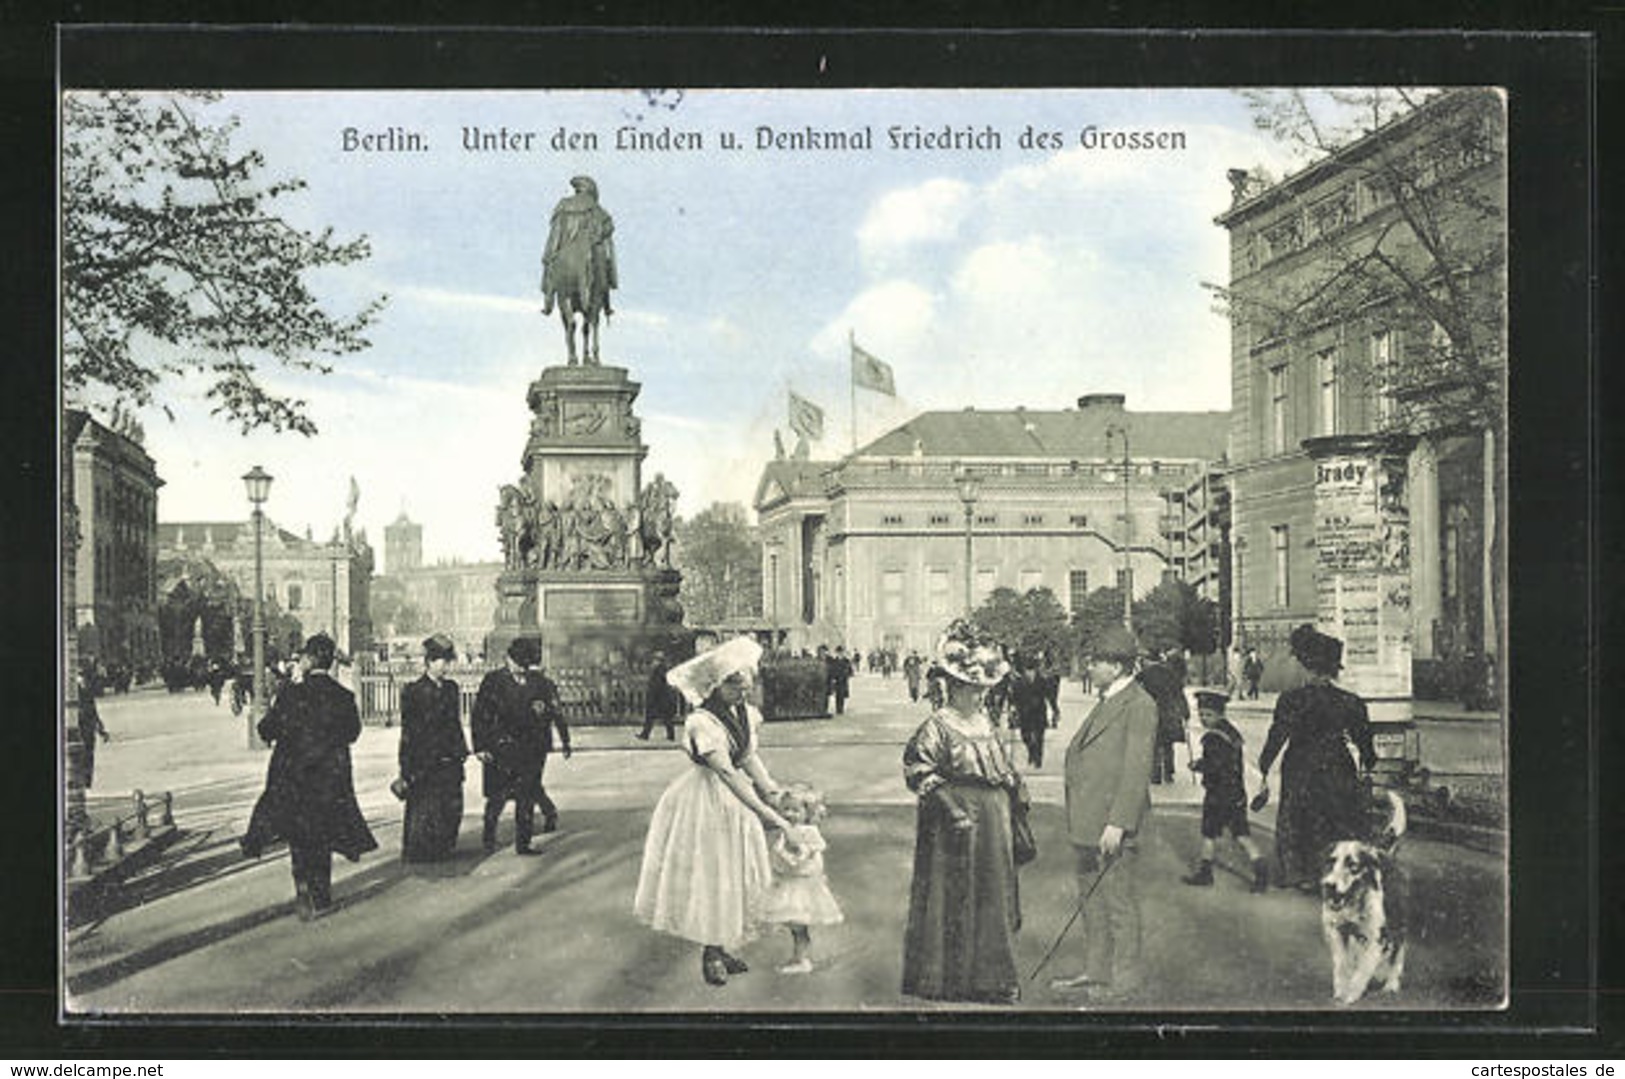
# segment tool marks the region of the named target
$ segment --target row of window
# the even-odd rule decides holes
[[[927,526],[941,527],[954,525],[955,521],[951,515],[942,513],[931,513],[927,515]],[[1046,516],[1042,513],[1021,513],[1019,522],[1024,526],[1043,526],[1046,522]],[[904,514],[883,514],[880,519],[880,524],[884,526],[902,526],[908,522]],[[997,525],[1000,517],[996,512],[974,515],[974,523],[978,525]],[[1084,514],[1070,514],[1068,518],[1068,526],[1083,528],[1088,526],[1088,516]]]
[[[963,598],[955,588],[963,588],[963,577],[945,567],[928,567],[925,572],[925,615],[946,616],[958,610]],[[903,570],[883,570],[880,576],[881,616],[886,617],[903,617],[906,613],[906,577]],[[1088,570],[1075,569],[1068,572],[1066,597],[1070,610],[1078,610],[1091,589]],[[973,592],[978,601],[990,594],[997,585],[997,568],[979,567],[974,571]],[[1021,594],[1046,585],[1044,572],[1038,569],[1023,569],[1018,572],[1016,591]],[[1115,586],[1122,588],[1126,579],[1132,587],[1132,573],[1120,568],[1116,570]]]
[[[1326,347],[1313,355],[1312,376],[1315,380],[1313,430],[1314,435],[1332,435],[1343,433],[1346,425],[1341,414],[1345,391],[1342,384],[1342,365],[1336,347]],[[1284,361],[1267,367],[1268,421],[1266,427],[1267,451],[1283,454],[1298,443],[1292,422],[1292,375],[1290,362]],[[1377,386],[1374,398],[1376,404],[1375,427],[1382,430],[1391,424],[1394,413],[1393,396],[1389,389],[1395,357],[1396,331],[1385,328],[1371,332],[1366,341],[1367,360]]]

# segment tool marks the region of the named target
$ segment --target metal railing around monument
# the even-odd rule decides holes
[[[616,678],[605,672],[584,669],[562,668],[545,672],[558,687],[565,718],[570,724],[601,725],[642,721],[646,681],[639,677]],[[400,693],[403,687],[423,675],[423,665],[417,661],[382,661],[362,654],[354,663],[355,690],[363,724],[392,726],[400,720]],[[498,662],[457,663],[449,667],[446,676],[458,684],[462,719],[467,724],[480,682],[486,674],[502,665]]]

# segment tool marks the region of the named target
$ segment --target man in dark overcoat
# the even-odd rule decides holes
[[[675,725],[680,712],[680,695],[666,680],[669,665],[664,652],[656,652],[653,657],[653,665],[647,681],[644,706],[645,714],[643,727],[636,737],[647,741],[656,723],[664,725],[668,741],[675,741]]]
[[[361,723],[354,695],[330,676],[336,649],[332,638],[321,632],[306,641],[298,661],[304,678],[283,688],[257,727],[260,738],[274,746],[264,789],[240,844],[246,856],[257,857],[271,842],[284,838],[289,844],[296,895],[296,910],[303,921],[318,917],[332,906],[331,883],[332,854],[336,851],[352,861],[378,846],[362,815],[354,792],[350,746],[360,735]]]
[[[542,785],[543,768],[553,740],[553,726],[557,726],[565,759],[571,756],[570,738],[554,683],[534,669],[540,662],[540,641],[522,636],[509,645],[505,666],[486,675],[477,692],[471,722],[474,750],[483,762],[484,809],[482,843],[488,853],[497,847],[497,826],[506,802],[515,802],[515,852],[521,855],[541,852],[531,847],[534,811],[540,805],[544,816],[544,833],[557,829],[557,809]]]
[[[1042,767],[1045,736],[1048,726],[1048,709],[1047,686],[1032,657],[1018,656],[1008,687],[1008,702],[1027,753],[1028,763],[1034,770]]]
[[[1174,745],[1187,742],[1187,725],[1190,714],[1184,691],[1183,663],[1164,656],[1145,664],[1136,677],[1155,702],[1158,714],[1158,729],[1150,781],[1155,785],[1173,781],[1175,773],[1174,760]]]
[[[854,670],[851,660],[846,655],[844,646],[837,646],[833,655],[826,657],[826,673],[829,692],[834,700],[835,714],[844,714],[844,708],[850,692],[850,683]]]
[[[444,676],[455,655],[455,643],[441,633],[424,640],[425,675],[404,687],[401,694],[401,731],[399,747],[400,782],[404,788],[405,811],[401,851],[405,861],[433,861],[453,853],[463,810],[464,762],[469,753],[460,718],[460,691],[457,683]]]

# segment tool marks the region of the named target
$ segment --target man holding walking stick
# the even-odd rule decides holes
[[[1076,853],[1081,919],[1081,970],[1052,980],[1052,989],[1085,993],[1089,1004],[1112,1006],[1129,1002],[1143,989],[1142,936],[1136,842],[1150,808],[1149,783],[1158,719],[1156,703],[1134,677],[1138,646],[1133,634],[1120,624],[1101,629],[1091,646],[1087,670],[1101,697],[1067,748],[1064,767],[1068,835]]]

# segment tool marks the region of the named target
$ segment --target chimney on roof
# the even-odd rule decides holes
[[[1080,411],[1088,411],[1093,410],[1123,412],[1127,396],[1119,393],[1096,393],[1080,396],[1077,400],[1077,406]]]

